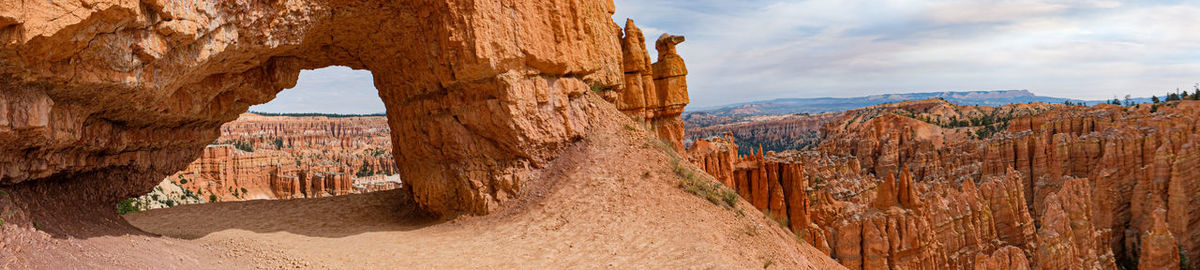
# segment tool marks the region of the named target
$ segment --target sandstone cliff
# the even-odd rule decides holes
[[[22,202],[41,200],[87,200],[89,205],[114,205],[118,200],[145,193],[166,176],[180,170],[201,154],[206,144],[217,139],[222,123],[233,121],[251,105],[269,102],[281,89],[294,87],[299,70],[338,65],[371,71],[388,112],[392,132],[398,171],[422,208],[445,215],[490,213],[518,196],[530,180],[563,149],[586,133],[598,107],[581,99],[591,86],[612,88],[622,84],[620,39],[611,17],[615,10],[612,1],[365,1],[261,1],[241,2],[197,0],[193,1],[0,1],[0,96],[0,184],[30,194]],[[664,72],[662,79],[681,74]]]

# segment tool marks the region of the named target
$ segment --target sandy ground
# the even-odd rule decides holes
[[[89,264],[85,268],[210,268],[415,269],[755,269],[841,269],[840,265],[810,246],[801,243],[746,202],[739,202],[740,211],[724,209],[681,190],[666,153],[646,143],[648,134],[623,117],[599,117],[607,121],[549,165],[516,205],[484,217],[460,217],[444,223],[422,216],[409,201],[403,190],[317,199],[234,202],[182,206],[126,215],[125,220],[147,232],[164,236],[130,235],[81,239],[49,239],[44,246],[72,253],[71,246],[87,245],[77,250],[96,255],[98,250],[116,253],[137,253],[143,257],[98,261],[91,257],[78,260]],[[162,265],[155,262],[178,260],[183,263]]]

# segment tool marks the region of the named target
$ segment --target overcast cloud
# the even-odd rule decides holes
[[[1105,1],[1101,0],[1045,1],[1032,0],[994,1],[815,0],[811,1],[744,0],[615,0],[618,9],[614,19],[622,27],[626,18],[633,18],[646,33],[653,54],[653,40],[664,31],[687,36],[687,41],[678,47],[689,68],[689,90],[693,108],[784,97],[850,97],[874,94],[941,91],[1027,89],[1040,95],[1084,99],[1105,99],[1128,94],[1150,97],[1178,87],[1188,90],[1200,80],[1200,4],[1184,1]],[[256,106],[255,110],[295,112],[383,112],[383,108],[371,84],[370,73],[338,69],[303,72],[298,88],[283,91],[271,104]]]
[[[818,0],[812,1],[616,0],[618,10],[614,18],[623,26],[625,18],[633,18],[652,41],[664,31],[687,36],[688,40],[678,48],[689,68],[688,82],[693,108],[747,101],[787,97],[848,97],[886,93],[973,90],[1027,89],[1040,95],[1086,99],[1103,99],[1127,95],[1148,96],[1179,88],[1190,90],[1200,79],[1200,5],[1183,1],[986,1]]]
[[[314,70],[307,70],[301,71],[296,88],[286,89],[279,93],[275,99],[268,103],[251,107],[250,111],[286,113],[307,113],[312,112],[350,114],[368,114],[385,112],[384,106],[374,86],[373,77],[369,71],[361,70],[353,70],[347,67],[335,66]]]

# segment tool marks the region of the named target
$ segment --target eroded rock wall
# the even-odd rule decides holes
[[[277,116],[271,117],[248,113],[221,127],[221,136],[211,145],[207,146],[198,159],[189,164],[186,168],[166,178],[168,182],[195,193],[202,199],[226,201],[261,199],[313,198],[401,188],[392,152],[390,130],[385,116],[361,117],[299,117]]]
[[[1152,268],[1182,261],[1195,262],[1195,207],[1196,165],[1200,102],[1189,101],[1129,107],[1103,105],[1090,107],[1043,104],[1019,104],[1000,107],[959,106],[935,99],[884,105],[846,112],[822,128],[823,141],[812,150],[742,156],[730,165],[710,165],[712,154],[693,153],[693,162],[703,160],[704,168],[735,168],[731,187],[761,210],[768,213],[776,209],[807,209],[808,218],[825,238],[810,241],[853,270],[879,267],[981,269],[1037,268],[1044,269],[1110,269],[1138,264],[1144,257]],[[790,163],[802,169],[796,178],[808,179],[806,187],[798,189],[808,202],[788,200],[781,207],[771,203],[771,174]],[[726,140],[705,140],[703,144],[730,143]],[[1171,251],[1185,255],[1177,261],[1170,257]],[[1156,222],[1154,212],[1169,213]],[[738,149],[735,144],[718,149]],[[803,236],[809,231],[793,229]]]
[[[329,0],[271,1],[2,1],[0,8],[0,108],[0,185],[19,194],[22,207],[68,208],[66,201],[87,201],[86,205],[114,205],[118,200],[147,192],[165,176],[182,169],[218,136],[218,126],[235,119],[251,105],[268,102],[282,89],[294,86],[299,70],[338,65],[371,71],[387,110],[397,160],[398,170],[422,208],[445,215],[489,213],[517,196],[536,171],[587,131],[596,105],[583,100],[590,86],[615,87],[622,84],[620,29],[610,20],[615,8],[611,1],[560,0],[530,1],[351,1]]]

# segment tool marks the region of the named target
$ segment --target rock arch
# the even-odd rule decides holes
[[[146,192],[165,176],[186,166],[217,134],[218,127],[253,105],[269,101],[282,89],[294,86],[299,70],[338,65],[371,71],[387,111],[401,174],[422,208],[445,215],[489,213],[517,195],[524,184],[570,143],[588,131],[596,107],[583,96],[591,89],[619,87],[622,83],[620,28],[610,20],[615,8],[611,0],[433,0],[395,1],[373,0],[163,1],[1,1],[0,6],[0,147],[0,187],[12,190],[20,207],[79,211],[85,215],[103,215],[104,209],[66,210],[89,203],[109,208],[121,199]]]

